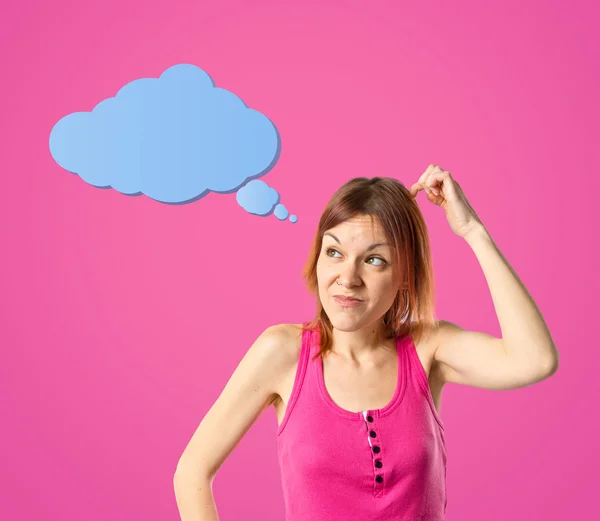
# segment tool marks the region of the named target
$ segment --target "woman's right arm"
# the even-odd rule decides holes
[[[196,475],[192,473],[188,474],[181,473],[178,468],[174,476],[174,488],[178,510],[182,521],[220,521],[219,519],[212,489],[212,479]]]
[[[279,379],[288,371],[293,360],[289,348],[291,335],[297,330],[294,325],[281,324],[268,327],[251,346],[230,378],[219,397],[204,417],[179,459],[174,476],[174,486],[177,505],[182,521],[219,521],[212,491],[212,483],[218,470],[256,420],[269,406],[277,396],[276,390]]]

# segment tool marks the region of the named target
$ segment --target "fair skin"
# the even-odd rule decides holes
[[[437,406],[442,385],[448,382],[488,389],[514,389],[532,384],[550,376],[557,370],[559,356],[548,329],[534,301],[479,219],[452,174],[431,164],[411,189],[412,197],[425,190],[429,202],[444,209],[451,229],[473,250],[487,281],[502,333],[500,338],[480,332],[466,330],[447,321],[415,348],[428,376],[433,398]],[[329,365],[327,388],[334,401],[347,410],[362,410],[379,408],[387,403],[393,391],[394,368],[390,368],[391,356],[373,342],[375,331],[398,291],[391,267],[371,258],[378,257],[391,262],[391,252],[386,246],[366,252],[371,243],[386,241],[376,223],[358,217],[331,229],[340,242],[326,235],[323,244],[339,252],[321,253],[318,263],[319,296],[334,327],[334,363]],[[178,461],[173,481],[182,521],[198,519],[218,521],[211,485],[218,470],[259,416],[273,403],[280,421],[292,390],[300,343],[297,324],[279,324],[266,329],[249,348],[216,401],[201,422]],[[356,295],[364,301],[358,308],[342,308],[332,298],[338,293]],[[338,277],[342,286],[334,284]]]
[[[449,172],[432,163],[411,188],[411,195],[415,198],[423,190],[427,195],[428,201],[444,209],[451,230],[471,247],[486,278],[502,333],[500,338],[482,332],[468,331],[450,322],[442,321],[434,353],[434,362],[439,369],[441,381],[495,390],[515,389],[533,384],[554,374],[558,367],[559,355],[550,333],[540,312],[524,285],[494,242],[463,192],[462,188]]]
[[[321,250],[317,264],[317,273],[319,296],[323,307],[333,326],[333,351],[343,359],[355,362],[368,359],[379,346],[375,343],[377,329],[381,329],[383,316],[392,305],[398,291],[394,278],[396,268],[390,244],[380,245],[370,249],[374,245],[388,242],[379,224],[369,216],[359,215],[340,224],[325,233]],[[340,304],[334,299],[334,295],[352,296],[361,299],[360,305],[353,307],[346,307]]]
[[[461,187],[449,172],[432,163],[409,190],[414,198],[421,191],[425,192],[430,202],[444,209],[450,228],[472,248],[486,277],[502,333],[500,338],[482,332],[468,331],[448,321],[443,321],[428,345],[433,346],[431,363],[432,375],[440,386],[450,382],[487,389],[513,389],[530,385],[551,376],[558,368],[559,355],[543,318],[531,296],[495,243],[467,199]],[[387,242],[381,228],[367,216],[359,216],[339,225],[325,234],[317,268],[320,298],[333,327],[334,351],[343,359],[355,362],[366,360],[376,349],[373,340],[376,329],[380,327],[383,315],[391,305],[398,290],[394,275],[399,275],[399,267],[371,260],[376,252],[385,260],[392,260],[390,246],[379,246],[373,250],[366,251],[374,243]],[[364,300],[359,307],[342,307],[332,298],[335,294],[352,295]]]

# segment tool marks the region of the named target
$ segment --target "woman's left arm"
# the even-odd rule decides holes
[[[543,318],[534,301],[479,219],[451,174],[434,165],[432,164],[410,191],[415,194],[422,189],[427,191],[429,200],[445,209],[451,229],[469,244],[478,259],[488,284],[502,333],[502,339],[481,332],[467,331],[447,321],[441,321],[437,337],[438,341],[434,356],[443,381],[490,389],[512,389],[529,385],[551,376],[558,368],[559,354]]]

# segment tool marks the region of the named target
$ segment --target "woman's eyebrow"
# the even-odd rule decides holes
[[[378,247],[379,246],[389,246],[389,243],[385,242],[386,243],[377,243],[373,244],[367,248],[366,249],[365,251],[370,251]],[[323,236],[327,235],[330,236],[334,239],[341,245],[340,241],[336,236],[329,232],[325,232]]]

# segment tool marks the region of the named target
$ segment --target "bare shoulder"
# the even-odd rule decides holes
[[[283,339],[287,337],[292,339],[295,338],[301,338],[302,330],[302,324],[283,323],[281,324],[276,324],[268,327],[267,331],[271,332],[271,334],[278,335]]]
[[[274,324],[266,328],[261,334],[251,349],[260,350],[261,355],[257,357],[264,360],[263,370],[270,372],[273,378],[270,380],[278,387],[279,375],[286,373],[289,367],[293,365],[298,358],[298,354],[295,347],[301,338],[302,328],[302,324]]]
[[[275,383],[275,395],[272,402],[279,415],[280,409],[283,403],[287,403],[287,398],[291,391],[300,356],[302,340],[302,324],[277,324],[269,328],[276,339],[273,343],[277,345],[279,362],[279,376]]]
[[[435,359],[435,353],[438,346],[442,339],[445,332],[445,328],[442,321],[438,320],[434,325],[425,329],[422,336],[415,345],[415,349],[424,368],[426,374],[433,389],[443,386],[443,378],[441,377],[440,368]]]
[[[278,324],[270,326],[267,330],[272,339],[272,343],[277,352],[277,355],[280,359],[279,367],[284,370],[294,368],[298,362],[301,344],[302,332],[302,324],[286,324]]]
[[[435,325],[430,327],[425,328],[420,338],[414,344],[419,357],[425,365],[430,366],[434,356],[439,337],[439,327]]]

